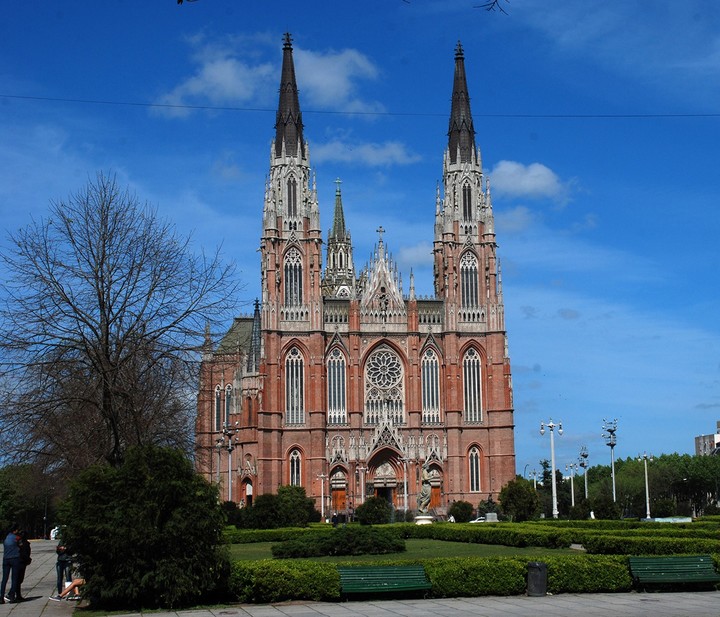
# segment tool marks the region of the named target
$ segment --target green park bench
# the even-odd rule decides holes
[[[720,576],[715,570],[713,561],[710,555],[696,555],[692,556],[635,557],[630,557],[629,562],[631,575],[635,583],[642,588],[652,585],[702,584],[708,585],[720,583]]]
[[[341,591],[342,595],[353,594],[375,594],[380,593],[426,591],[431,589],[432,586],[422,565],[408,565],[406,566],[376,566],[338,567],[341,583]]]

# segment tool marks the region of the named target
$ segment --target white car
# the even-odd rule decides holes
[[[468,522],[472,524],[475,523],[483,523],[486,521],[485,516],[480,516]]]

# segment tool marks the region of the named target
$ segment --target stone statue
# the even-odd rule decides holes
[[[427,513],[431,498],[431,494],[430,473],[427,461],[422,465],[421,478],[421,489],[417,498],[417,504],[419,512],[423,514]]]

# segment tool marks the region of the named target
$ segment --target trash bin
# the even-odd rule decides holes
[[[545,596],[547,592],[547,564],[542,562],[528,562],[527,589],[527,596],[540,597]]]

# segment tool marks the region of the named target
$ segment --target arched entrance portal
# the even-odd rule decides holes
[[[389,502],[394,508],[398,507],[397,500],[397,494],[398,481],[395,469],[389,462],[383,462],[375,471],[373,482],[373,491],[375,496],[382,498]]]
[[[347,502],[348,488],[347,475],[342,468],[338,468],[331,472],[330,480],[331,502],[331,510],[334,512],[344,512],[348,507]]]

